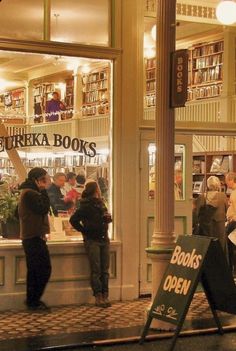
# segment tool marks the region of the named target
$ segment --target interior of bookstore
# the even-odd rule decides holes
[[[111,174],[111,166],[110,147],[111,143],[112,83],[112,63],[107,60],[102,60],[83,58],[4,51],[0,51],[0,112],[1,126],[7,126],[8,133],[0,137],[1,148],[0,169],[1,183],[0,187],[1,195],[0,199],[1,213],[1,236],[6,239],[15,239],[19,237],[19,230],[12,225],[14,221],[14,209],[19,193],[19,175],[9,152],[16,150],[27,173],[34,167],[42,167],[47,171],[51,182],[56,174],[74,174],[75,182],[73,186],[77,193],[75,199],[71,191],[71,199],[75,204],[80,198],[85,181],[96,180],[100,187],[102,195],[110,208]],[[68,220],[69,211],[59,211],[56,217],[51,217],[51,233],[49,240],[57,239],[64,240],[81,240],[82,236],[71,227]]]

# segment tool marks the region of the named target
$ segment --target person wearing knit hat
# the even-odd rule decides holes
[[[20,235],[26,259],[27,273],[27,288],[25,305],[31,310],[47,310],[48,308],[45,303],[40,301],[51,274],[51,266],[50,257],[46,241],[46,236],[50,231],[48,216],[50,208],[50,201],[46,189],[48,179],[48,175],[45,169],[36,167],[29,171],[27,178],[20,186],[21,192],[18,205],[18,210],[20,225]]]

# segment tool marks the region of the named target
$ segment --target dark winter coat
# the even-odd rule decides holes
[[[58,211],[67,211],[69,207],[70,206],[63,201],[64,197],[60,189],[60,187],[56,186],[53,182],[47,190],[50,201],[50,204],[54,215],[56,216],[58,215]]]
[[[110,216],[107,211],[107,209],[102,199],[91,197],[93,198],[82,198],[79,202],[79,206],[75,213],[71,216],[70,221],[71,225],[77,230],[83,234],[84,240],[108,240],[108,224],[112,221]]]
[[[48,216],[49,211],[50,207],[50,203],[48,195],[45,189],[40,191],[34,182],[27,180],[20,185],[21,192],[20,197],[18,205],[18,212],[20,223],[20,237],[23,239],[27,239],[35,237],[44,237],[50,230]]]

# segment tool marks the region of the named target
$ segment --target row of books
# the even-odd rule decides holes
[[[209,170],[210,173],[226,173],[230,171],[231,167],[232,160],[232,156],[226,155],[228,156],[223,156],[219,155],[221,156],[214,156],[213,155],[211,164]],[[202,159],[194,159],[192,165],[192,172],[196,174],[204,174],[206,171],[206,162]]]

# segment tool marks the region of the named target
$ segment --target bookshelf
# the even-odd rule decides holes
[[[31,169],[35,167],[41,167],[45,169],[51,177],[58,172],[68,173],[69,172],[75,172],[76,174],[80,173],[83,168],[84,171],[93,169],[93,171],[97,177],[106,175],[106,177],[108,176],[107,172],[108,164],[108,156],[99,154],[92,158],[84,155],[66,155],[62,156],[54,155],[46,155],[42,153],[42,155],[37,155],[33,156],[29,153],[25,158],[21,158],[23,163],[27,170],[27,173]],[[6,157],[2,157],[0,160],[0,174],[3,175],[15,176],[15,169],[10,160]],[[90,176],[90,172],[88,175],[85,171],[86,177]]]
[[[74,80],[73,78],[70,78],[66,79],[66,84],[65,101],[66,108],[65,115],[65,119],[71,118],[73,117],[74,99]]]
[[[216,152],[212,153],[201,153],[193,154],[192,172],[193,180],[193,196],[195,197],[206,190],[206,182],[209,176],[216,176],[220,179],[222,186],[222,191],[225,191],[227,194],[227,188],[225,182],[225,175],[229,172],[236,172],[236,154],[233,152]]]
[[[25,112],[25,89],[23,88],[21,89],[14,90],[10,93],[12,93],[12,109],[17,111],[18,112]]]
[[[110,92],[109,85],[109,67],[104,67],[93,71],[87,74],[83,74],[82,79],[82,116],[96,116],[108,114],[110,109],[109,104],[110,104],[109,97]]]
[[[145,59],[145,70],[146,80],[145,93],[144,106],[147,107],[152,107],[156,105],[156,59],[154,58],[148,58],[150,59]]]
[[[210,42],[198,44],[188,48],[189,57],[188,64],[188,101],[198,100],[212,98],[216,97],[221,95],[223,86],[223,66],[224,44],[224,40],[219,40]],[[155,58],[145,58],[145,82],[144,105],[146,108],[156,106],[156,98],[155,94],[156,90],[156,83],[155,74],[156,76]]]
[[[205,187],[206,177],[205,172],[206,174],[206,155],[204,154],[198,154],[193,156],[192,168],[193,184],[192,190],[193,192],[194,197],[195,196],[205,191]]]
[[[20,88],[9,91],[6,92],[0,95],[0,109],[4,111],[15,112],[18,114],[25,114],[25,88]]]
[[[45,113],[46,105],[47,101],[49,101],[51,97],[52,92],[53,92],[55,87],[53,83],[43,83],[41,84],[35,85],[33,90],[34,102],[34,121],[37,122],[43,122],[43,114]]]
[[[223,40],[222,40],[196,45],[189,49],[189,59],[188,100],[195,100],[216,97],[220,95],[222,91],[223,71],[223,60],[224,44]]]
[[[53,91],[58,91],[61,96],[59,87],[58,89],[58,84],[55,82],[46,82],[44,83],[36,84],[33,89],[34,103],[34,122],[43,122],[43,115],[45,114],[47,102],[51,100]],[[69,77],[64,79],[65,85],[65,94],[64,101],[66,106],[66,110],[61,112],[61,120],[66,119],[74,117],[73,116],[74,93],[74,82],[73,77]],[[63,103],[63,99],[62,100]]]

